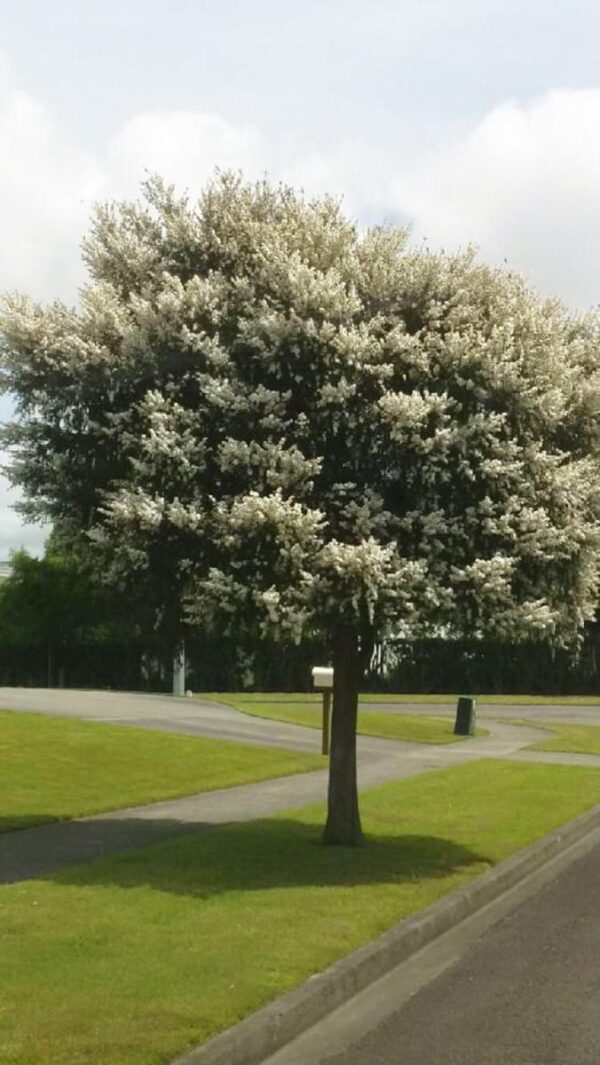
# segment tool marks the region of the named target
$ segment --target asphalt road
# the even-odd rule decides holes
[[[324,1036],[321,1045],[325,1053],[311,1055],[311,1065],[599,1065],[600,1053],[600,843],[591,852],[575,862],[539,892],[486,931],[457,959],[369,1030],[369,1013],[363,1010],[363,1035],[341,1046],[338,1031],[336,1051]],[[272,1062],[287,1060],[283,1053]]]

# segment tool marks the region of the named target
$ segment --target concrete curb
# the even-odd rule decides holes
[[[172,1065],[257,1065],[423,947],[499,896],[600,825],[600,804],[504,861],[472,882],[446,896],[413,917],[405,918],[381,936],[331,966],[201,1046],[176,1060]]]

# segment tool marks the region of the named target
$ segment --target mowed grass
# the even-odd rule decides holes
[[[374,703],[401,704],[455,705],[459,694],[474,695],[478,703],[501,705],[562,705],[585,706],[600,705],[600,695],[569,696],[557,695],[536,695],[518,694],[512,695],[482,694],[466,690],[459,693],[434,694],[412,693],[361,693],[359,699],[362,704]],[[289,693],[285,692],[253,693],[213,693],[207,697],[222,701],[229,699],[240,699],[249,704],[254,701],[261,703],[320,703],[320,695],[313,692],[307,693]]]
[[[2,997],[0,1005],[0,1062],[13,1065],[161,1065],[230,1025],[390,927],[600,800],[600,772],[594,769],[484,761],[385,785],[361,796],[368,846],[359,849],[320,846],[324,809],[318,805],[269,819],[184,837],[143,850],[75,867],[52,876],[0,888]]]
[[[364,703],[385,703],[448,704],[455,705],[459,694],[474,695],[478,704],[507,705],[547,705],[600,706],[600,696],[596,695],[583,696],[541,695],[513,694],[509,695],[493,694],[480,694],[466,690],[456,694],[424,694],[370,693],[361,694],[360,701]]]
[[[600,755],[600,726],[580,724],[558,724],[543,722],[535,722],[535,726],[544,728],[554,734],[549,739],[535,743],[528,748],[532,750],[592,754]]]
[[[320,756],[245,745],[233,742],[184,736],[139,728],[124,727],[35,714],[0,711],[0,831],[7,831],[47,821],[74,817],[262,780],[268,778],[324,768],[327,762]]]
[[[445,744],[463,741],[466,737],[453,735],[454,719],[412,714],[359,709],[357,730],[359,734],[411,742],[438,744]],[[322,727],[321,697],[302,696],[303,702],[300,698],[283,696],[280,702],[269,696],[222,693],[210,695],[210,699],[217,699],[227,705],[250,715],[318,729]],[[487,729],[477,728],[476,735],[487,735]]]

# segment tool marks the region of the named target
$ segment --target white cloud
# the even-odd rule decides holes
[[[472,0],[410,0],[401,4],[394,0],[371,0],[368,6],[363,3],[349,5],[343,0],[336,13],[338,23],[343,19],[345,33],[359,38],[362,43],[366,39],[394,50],[395,54],[405,53],[423,40],[427,34],[443,32],[449,26],[462,25],[473,6]]]
[[[7,489],[3,482],[0,486],[0,561],[8,560],[11,550],[24,548],[34,555],[39,555],[43,553],[43,545],[50,529],[34,525],[23,525],[22,519],[12,508],[16,500],[17,494]]]
[[[193,191],[204,185],[216,166],[241,168],[250,178],[265,173],[304,188],[310,194],[328,191],[344,197],[346,210],[355,217],[371,220],[390,216],[411,222],[414,240],[450,248],[472,242],[480,246],[482,257],[524,271],[533,285],[546,293],[558,293],[574,306],[585,308],[600,301],[600,137],[600,89],[557,90],[526,103],[506,103],[491,110],[477,125],[444,151],[424,150],[418,159],[403,158],[401,146],[368,145],[359,141],[334,141],[324,146],[297,143],[292,137],[267,140],[256,128],[228,123],[218,116],[191,112],[158,112],[139,115],[126,124],[112,140],[104,159],[98,162],[106,196],[134,192],[145,169],[155,170]]]
[[[600,303],[600,119],[600,89],[552,91],[526,104],[508,103],[493,109],[470,133],[448,151],[409,173],[399,173],[394,182],[392,197],[413,219],[415,234],[426,236],[430,245],[452,247],[471,242],[478,244],[483,258],[507,264],[525,272],[532,284],[546,293],[557,293],[578,308]]]
[[[104,175],[103,196],[136,195],[145,172],[156,172],[192,194],[202,188],[214,174],[215,168],[240,170],[250,179],[266,175],[301,188],[309,195],[324,194],[343,195],[347,210],[358,217],[370,210],[374,201],[384,195],[378,168],[371,152],[358,142],[340,141],[329,144],[326,151],[300,142],[289,136],[267,139],[255,126],[231,124],[218,115],[186,111],[158,111],[141,114],[128,121],[110,142],[102,164]]]
[[[0,290],[21,289],[40,299],[62,298],[73,301],[84,278],[78,245],[85,231],[93,204],[98,199],[136,196],[145,173],[157,172],[194,195],[210,178],[216,167],[238,169],[252,179],[266,174],[302,187],[311,195],[329,191],[344,196],[348,211],[356,215],[370,211],[375,200],[382,195],[381,168],[360,142],[332,141],[325,151],[312,144],[298,143],[289,133],[268,140],[256,127],[228,122],[222,116],[195,111],[150,111],[133,116],[116,131],[101,152],[82,151],[68,140],[51,115],[36,99],[14,87],[0,71],[0,157],[6,162],[0,173]]]
[[[144,171],[156,172],[184,187],[197,190],[210,179],[215,167],[240,169],[249,174],[256,174],[272,168],[272,150],[253,127],[232,125],[217,115],[188,111],[157,111],[141,114],[126,122],[110,142],[104,164],[107,194],[135,194]]]
[[[0,81],[0,157],[3,161],[0,171],[0,288],[21,288],[40,298],[59,294],[74,297],[80,276],[77,247],[89,210],[89,205],[99,186],[99,175],[95,162],[68,142],[44,107],[30,96],[12,87],[6,75]]]
[[[19,498],[19,493],[16,489],[12,489],[6,479],[0,476],[0,561],[7,559],[11,550],[24,547],[36,554],[40,555],[48,530],[41,527],[30,525],[24,526],[21,518],[13,509]],[[0,423],[11,416],[12,405],[7,397],[0,395]],[[6,462],[8,456],[0,450],[0,467]]]

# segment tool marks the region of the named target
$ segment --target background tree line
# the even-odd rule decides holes
[[[97,577],[91,558],[85,563],[81,554],[67,548],[55,534],[49,541],[44,558],[36,559],[21,550],[12,556],[12,575],[0,583],[0,685],[171,691],[171,649],[153,628],[140,603],[122,601]],[[517,643],[490,639],[387,639],[377,646],[363,682],[363,690],[426,693],[468,692],[542,694],[592,694],[600,692],[600,623],[588,622],[578,652],[540,642]],[[329,659],[330,649],[323,639],[281,646],[268,639],[247,640],[244,646],[233,636],[222,637],[190,631],[186,636],[187,686],[194,691],[225,691],[249,689],[260,691],[310,691],[310,667]]]

